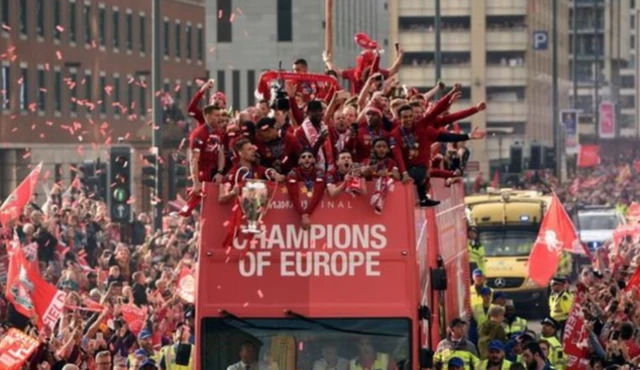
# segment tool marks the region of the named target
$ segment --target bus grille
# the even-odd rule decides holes
[[[492,288],[499,289],[519,288],[524,282],[524,278],[499,277],[500,278],[489,278],[487,281],[487,285]]]

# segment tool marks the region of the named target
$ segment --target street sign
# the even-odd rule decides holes
[[[565,135],[565,151],[567,155],[575,155],[578,153],[579,141],[578,130],[579,112],[576,110],[572,110],[568,109],[560,111],[560,121],[564,129]]]
[[[598,130],[598,136],[603,139],[610,139],[615,138],[616,134],[616,119],[615,104],[610,101],[604,101],[600,103],[599,115],[600,117],[600,124]]]
[[[533,31],[533,39],[532,46],[533,44],[533,49],[537,51],[543,50],[547,50],[549,41],[548,36],[548,31],[539,30],[537,31]]]
[[[128,204],[118,204],[117,206],[113,207],[112,208],[112,212],[111,219],[115,221],[124,222],[129,222],[130,218],[132,217],[131,208]]]
[[[479,162],[477,161],[468,161],[466,165],[466,171],[469,172],[478,172],[480,169]]]

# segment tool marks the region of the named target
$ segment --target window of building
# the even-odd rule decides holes
[[[121,96],[120,83],[120,77],[116,76],[114,76],[113,87],[113,92],[112,101],[115,103],[113,104],[114,110],[114,115],[120,115],[122,107],[119,105],[121,104],[120,100]]]
[[[37,94],[38,98],[38,110],[43,112],[46,111],[46,73],[44,67],[38,68],[38,90]]]
[[[145,53],[146,51],[146,18],[145,16],[141,14],[139,18],[139,34],[140,52]]]
[[[44,37],[44,0],[36,0],[36,28],[37,36],[42,37]]]
[[[60,70],[56,70],[54,73],[54,108],[56,112],[61,112],[62,102],[62,74]]]
[[[120,46],[120,25],[119,21],[120,19],[120,15],[119,10],[113,9],[112,14],[112,36],[113,48],[117,50]]]
[[[69,3],[69,25],[68,29],[70,42],[75,43],[77,40],[77,18],[76,20],[77,14],[77,8],[76,3],[73,1]]]
[[[61,22],[61,0],[53,0],[53,33],[55,40],[60,40],[61,36],[60,26],[61,27],[62,27]]]
[[[146,89],[144,83],[140,83],[139,90],[139,115],[141,116],[145,116],[147,108],[147,104]]]
[[[633,50],[635,50],[636,41],[635,39],[635,35],[630,35],[630,48]]]
[[[232,96],[233,106],[235,107],[239,107],[241,106],[240,101],[241,97],[240,90],[241,90],[240,85],[240,71],[235,70],[233,71],[232,72],[232,84],[233,92]]]
[[[180,23],[176,23],[175,26],[175,56],[178,58],[182,57],[181,56],[181,40],[182,32],[181,34],[182,29]]]
[[[169,21],[165,19],[163,25],[163,36],[164,52],[164,56],[169,56],[170,40],[170,26]]]
[[[1,10],[2,12],[1,16],[3,25],[10,26],[10,19],[9,15],[10,9],[9,0],[2,0],[1,6],[2,6]],[[6,28],[3,32],[7,32]]]
[[[198,61],[203,61],[204,51],[204,38],[203,29],[200,25],[197,30],[197,57]]]
[[[101,7],[99,10],[98,18],[99,44],[101,46],[106,46],[106,9]]]
[[[126,16],[126,48],[129,52],[130,51],[132,50],[133,40],[133,17],[131,13],[127,13]]]
[[[225,70],[218,70],[217,73],[217,79],[216,83],[217,87],[220,92],[226,93],[226,87]]]
[[[636,21],[635,15],[631,15],[630,20],[630,28],[631,30],[635,30],[635,19]]]
[[[73,113],[77,113],[77,105],[78,107],[77,100],[78,79],[77,72],[75,71],[70,71],[69,77],[70,99],[70,111]]]
[[[191,83],[188,83],[186,87],[186,102],[190,102],[193,96],[193,87]]]
[[[250,107],[255,105],[255,99],[256,79],[255,70],[249,70],[247,73],[247,103]]]
[[[20,0],[20,7],[19,12],[20,22],[20,26],[19,30],[21,34],[26,35],[27,35],[28,31],[28,9],[27,0]]]
[[[621,76],[621,84],[622,88],[634,88],[635,86],[635,76],[633,75],[625,75]]]
[[[134,86],[133,82],[127,82],[127,104],[126,108],[129,113],[129,114],[133,114],[133,108],[135,107],[134,102]]]
[[[106,90],[107,86],[107,80],[106,76],[102,75],[101,75],[99,80],[100,98],[100,113],[102,114],[106,114],[107,112],[107,94]]]
[[[10,109],[10,102],[12,93],[11,86],[11,76],[10,65],[2,65],[2,108],[6,110]]]
[[[93,102],[93,80],[90,71],[86,71],[85,74],[84,80],[85,90],[85,100],[88,102]],[[86,103],[87,113],[91,113],[90,105]]]
[[[20,110],[25,112],[28,108],[29,94],[28,88],[29,86],[29,82],[28,69],[25,67],[21,67],[21,73],[20,96]]]
[[[91,44],[93,39],[92,31],[91,16],[91,4],[89,3],[85,3],[83,8],[84,28],[85,37],[84,37],[86,45],[87,44]]]
[[[192,57],[192,26],[188,24],[185,27],[185,38],[186,58],[190,60]]]
[[[277,0],[277,34],[278,42],[292,42],[292,0]]]
[[[232,42],[232,30],[231,15],[233,10],[232,5],[232,0],[217,0],[218,8],[218,14],[220,15],[217,20],[217,42],[221,43],[228,42],[226,43]]]

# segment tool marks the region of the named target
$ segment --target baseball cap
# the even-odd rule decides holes
[[[502,299],[500,298],[506,299],[507,297],[506,293],[502,292],[495,292],[493,296],[493,300],[494,302],[499,299]]]
[[[459,318],[455,318],[451,320],[449,327],[451,328],[456,327],[460,325],[466,325],[467,323],[463,320]]]
[[[494,341],[489,342],[488,346],[488,350],[493,350],[504,351],[504,345],[501,341],[497,340],[492,340]]]
[[[141,349],[137,349],[134,353],[135,358],[136,357],[141,356],[146,358],[147,357],[148,357],[147,353],[144,349],[140,348]]]
[[[474,277],[477,276],[483,276],[483,271],[480,269],[478,268],[473,271],[473,275]]]
[[[148,368],[150,367],[154,369],[157,368],[156,362],[153,359],[147,358],[139,364],[138,368],[139,370],[141,369]]]
[[[549,325],[556,329],[558,328],[558,322],[552,318],[550,317],[546,317],[542,320],[541,324],[544,325]]]
[[[138,339],[141,340],[148,339],[152,337],[152,333],[149,330],[145,329],[141,331],[140,332],[138,335]]]
[[[490,288],[488,287],[484,287],[480,289],[480,295],[490,295],[492,292]]]
[[[565,277],[561,276],[557,276],[552,278],[551,282],[552,286],[554,284],[566,284],[568,280]]]
[[[457,357],[453,357],[449,359],[448,364],[448,368],[457,367],[463,368],[464,366],[464,362],[461,358]]]

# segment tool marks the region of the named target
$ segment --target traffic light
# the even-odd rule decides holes
[[[94,175],[94,161],[84,161],[78,168],[78,175],[84,190],[85,188],[89,194],[93,191],[90,185],[90,180]]]
[[[539,145],[532,145],[531,148],[530,152],[529,169],[532,170],[538,170],[542,168],[542,147]]]
[[[143,185],[151,188],[155,188],[156,180],[156,171],[155,167],[157,159],[157,156],[154,154],[147,154],[143,156],[144,164],[142,168],[142,183]]]
[[[133,221],[133,214],[130,203],[133,192],[133,173],[132,164],[133,150],[128,146],[112,146],[110,149],[110,160],[108,169],[109,191],[107,191],[111,219],[116,222],[127,223]]]
[[[508,168],[508,173],[518,173],[522,172],[523,152],[523,147],[513,146],[510,149],[510,160]]]
[[[188,187],[188,181],[187,158],[183,153],[177,152],[170,156],[169,161],[169,200],[173,200],[177,199],[178,188],[179,189]]]

